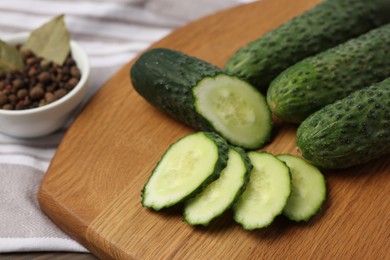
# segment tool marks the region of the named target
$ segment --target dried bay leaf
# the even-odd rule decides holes
[[[70,36],[69,32],[66,27],[64,19],[64,15],[59,15],[47,23],[36,29],[32,31],[26,43],[22,46],[22,50],[31,50],[37,55],[63,66],[63,64],[69,54],[70,50]]]
[[[8,71],[12,69],[17,69],[22,70],[24,66],[23,60],[20,52],[13,46],[12,46],[5,42],[0,40],[0,71]]]

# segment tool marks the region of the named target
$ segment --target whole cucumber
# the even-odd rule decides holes
[[[290,67],[277,77],[271,84],[267,94],[267,101],[273,113],[282,120],[295,123],[299,123],[312,113],[324,106],[348,95],[354,91],[381,81],[390,76],[390,24],[388,24],[373,30],[359,37],[350,40],[333,48],[311,57],[307,58],[300,62]]]
[[[390,0],[328,0],[307,11],[238,50],[228,61],[224,67],[227,71],[247,81],[265,93],[271,81],[283,71],[290,66],[303,59],[328,49],[386,23],[390,22]]]
[[[324,107],[307,118],[299,127],[297,131],[297,146],[302,155],[313,164],[327,169],[343,168],[367,162],[384,155],[390,153],[390,77],[380,83],[375,84],[370,87],[359,90],[342,99]]]

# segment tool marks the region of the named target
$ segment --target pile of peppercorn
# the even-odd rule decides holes
[[[7,110],[16,110],[29,109],[43,106],[51,103],[61,98],[71,91],[79,82],[81,75],[80,71],[76,65],[76,63],[70,54],[67,58],[62,66],[36,56],[32,51],[21,51],[22,56],[24,63],[24,67],[23,71],[13,70],[6,72],[0,71],[0,108]],[[16,47],[20,50],[20,46]]]

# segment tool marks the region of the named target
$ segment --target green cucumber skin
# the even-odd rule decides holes
[[[186,196],[179,201],[171,205],[167,205],[164,207],[169,207],[179,203],[185,202],[185,201],[193,197],[204,189],[207,185],[215,180],[219,177],[221,171],[226,167],[228,158],[228,152],[229,146],[224,138],[215,133],[211,132],[202,132],[206,137],[210,139],[214,142],[218,149],[218,159],[216,163],[212,174],[200,185],[196,189]],[[144,204],[144,197],[145,189],[148,183],[154,172],[154,170],[153,171],[141,192],[142,202],[141,201],[142,206],[148,208]],[[174,143],[170,145],[155,167],[155,170],[159,164],[171,147],[177,142],[187,137],[187,135]],[[156,211],[158,211],[161,209],[156,209],[152,208]]]
[[[296,144],[301,153],[308,161],[317,166],[328,169],[346,168],[352,166],[364,163],[390,153],[390,78],[369,87],[354,92],[345,98],[334,103],[326,106],[308,117],[298,128]]]
[[[184,54],[178,51],[161,48],[155,48],[144,53],[140,56],[132,67],[130,73],[132,84],[136,91],[150,103],[173,118],[186,124],[198,130],[207,131],[212,131],[214,130],[210,123],[197,113],[194,106],[195,100],[192,92],[192,88],[205,77],[214,77],[220,74],[224,74],[222,70],[206,62]]]
[[[247,154],[242,148],[238,147],[234,147],[230,146],[239,153],[244,163],[246,168],[246,172],[244,177],[245,179],[244,184],[241,188],[237,193],[234,199],[229,207],[230,208],[236,203],[242,194],[245,190],[249,181],[251,170],[252,172],[253,166],[250,159]]]
[[[357,38],[351,40],[338,46],[306,59],[292,66],[286,70],[274,80],[271,84],[267,94],[267,101],[273,113],[282,120],[294,123],[299,123],[312,113],[324,106],[344,97],[354,91],[381,81],[390,76],[390,24],[388,24],[373,30]]]
[[[249,179],[250,173],[253,168],[253,166],[249,158],[246,153],[242,148],[238,147],[230,146],[230,148],[234,149],[240,156],[241,157],[246,169],[246,171],[244,175],[244,182],[240,189],[239,189],[231,203],[231,204],[226,207],[225,211],[220,212],[220,214],[215,216],[214,217],[214,218],[210,220],[210,222],[202,224],[203,226],[207,226],[213,219],[215,219],[220,216],[234,205],[244,191],[249,181]],[[186,219],[186,215],[184,211],[183,221],[190,225],[194,225]],[[205,185],[202,189],[202,190],[206,188],[206,186]]]
[[[206,136],[207,136],[212,140],[214,141],[218,148],[218,161],[215,168],[214,169],[214,174],[211,175],[206,181],[202,183],[202,185],[187,197],[181,201],[184,201],[194,196],[203,190],[212,182],[218,178],[222,170],[226,167],[228,159],[228,156],[229,146],[227,142],[224,138],[217,134],[213,132],[204,132]]]
[[[354,38],[386,23],[390,22],[390,0],[329,0],[322,3],[291,20],[238,50],[228,61],[224,67],[227,71],[249,82],[260,90],[265,93],[271,81],[283,71],[292,65],[308,57],[333,47],[350,39]]]

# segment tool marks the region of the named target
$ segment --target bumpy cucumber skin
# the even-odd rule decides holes
[[[193,191],[179,201],[178,201],[173,204],[166,205],[163,209],[185,201],[194,196],[203,190],[207,185],[215,180],[219,177],[221,171],[226,167],[228,158],[228,152],[229,146],[224,138],[215,133],[211,132],[200,132],[210,139],[214,142],[218,149],[218,159],[216,163],[212,174],[202,183]],[[175,143],[189,136],[185,136],[169,146],[169,147],[164,154],[160,159],[142,190],[141,193],[142,201],[141,203],[143,207],[148,208],[144,203],[144,196],[145,190],[149,181],[154,173],[155,170],[164,157],[171,147],[175,145]],[[158,211],[162,208],[156,208],[150,207],[156,211]],[[200,134],[198,132],[193,134]]]
[[[283,71],[290,66],[303,59],[328,49],[386,23],[390,22],[390,0],[328,0],[299,16],[293,19],[267,34],[243,47],[230,58],[225,66],[227,71],[249,82],[260,90],[265,93],[271,81]]]
[[[195,101],[192,92],[192,88],[205,77],[214,77],[219,74],[224,73],[220,69],[206,62],[173,50],[161,48],[157,48],[148,51],[141,55],[131,69],[130,75],[133,86],[137,92],[153,105],[170,116],[196,129],[204,131],[214,131],[209,122],[196,112],[194,105]]]
[[[352,92],[383,80],[390,76],[390,24],[377,28],[359,37],[312,57],[306,59],[294,65],[285,71],[272,82],[267,94],[267,101],[273,113],[282,120],[295,123],[299,123],[312,113],[322,107],[346,96]]]
[[[299,150],[304,157],[313,164],[323,168],[332,169],[345,168],[367,162],[389,153],[390,153],[390,78],[369,87],[354,92],[345,98],[334,103],[326,106],[308,117],[299,127],[297,131],[297,138],[296,143]]]
[[[244,181],[242,186],[241,187],[237,192],[234,198],[230,204],[225,209],[225,211],[221,211],[220,214],[214,216],[209,222],[201,224],[206,227],[212,220],[220,216],[227,210],[231,208],[239,198],[244,191],[249,181],[249,179],[250,173],[253,168],[253,165],[252,165],[250,160],[246,153],[242,148],[238,147],[230,146],[230,148],[235,150],[240,156],[241,157],[246,169],[246,171],[243,177],[244,177]],[[183,221],[190,225],[194,225],[193,223],[186,218],[186,212],[184,212],[183,219]],[[206,186],[202,188],[205,190]],[[200,192],[196,193],[199,194],[199,193]],[[197,194],[193,195],[196,196],[196,195]]]

